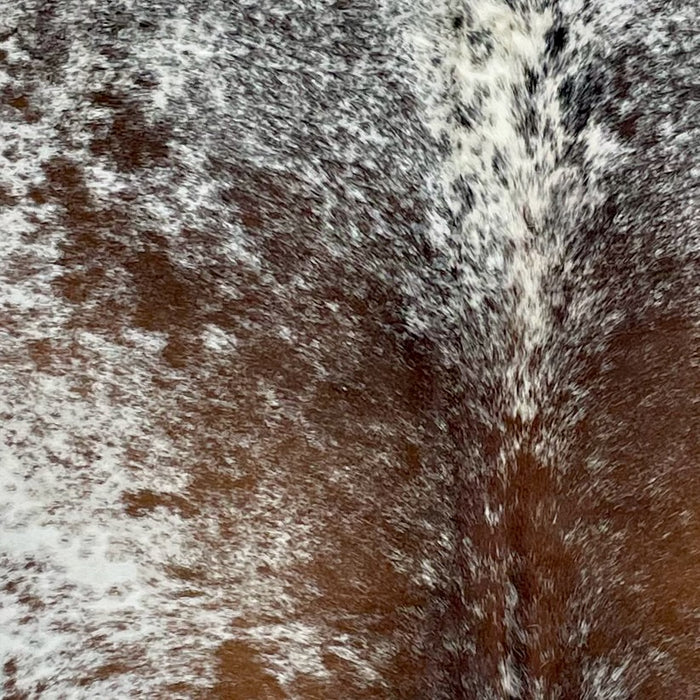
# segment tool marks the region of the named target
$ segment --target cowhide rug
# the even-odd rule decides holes
[[[3,699],[441,700],[685,700],[700,696],[700,7],[693,0],[0,0],[0,684]]]

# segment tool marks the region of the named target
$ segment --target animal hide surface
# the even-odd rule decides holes
[[[679,700],[700,697],[700,193],[700,4],[693,0],[0,0],[0,695],[10,699],[455,700]]]

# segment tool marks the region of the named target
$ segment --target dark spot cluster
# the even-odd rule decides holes
[[[5,118],[10,118],[14,120],[20,120],[30,124],[36,123],[41,117],[41,111],[31,102],[31,94],[20,87],[8,85],[4,88],[0,99],[3,104],[10,108],[5,114]]]
[[[141,108],[134,100],[120,93],[107,90],[92,93],[91,100],[95,106],[111,109],[111,120],[104,133],[100,129],[91,142],[91,151],[95,156],[109,156],[121,171],[132,172],[143,168],[161,165],[166,162],[169,151],[168,143],[172,134],[171,126],[162,121],[150,122]]]
[[[465,176],[461,176],[451,183],[451,187],[452,193],[461,204],[462,206],[462,213],[465,214],[469,212],[473,208],[475,201],[475,194],[470,184]]]
[[[604,84],[602,75],[596,73],[594,69],[590,68],[577,76],[568,76],[561,84],[558,95],[564,115],[563,119],[565,127],[572,135],[577,136],[586,128],[594,111],[600,107],[604,93]]]
[[[637,132],[638,123],[642,115],[638,112],[632,112],[624,117],[617,125],[618,130],[621,136],[626,139],[630,139],[634,137]]]
[[[3,697],[9,700],[14,698],[18,699],[27,697],[17,689],[17,684],[18,665],[16,659],[11,656],[3,665],[3,671],[5,678],[2,688],[3,692]]]
[[[502,185],[507,187],[508,181],[508,177],[507,175],[508,171],[506,157],[500,149],[496,148],[492,158],[492,171]]]
[[[476,65],[482,64],[490,58],[495,48],[494,38],[491,31],[483,30],[469,31],[467,34],[466,41],[470,51],[471,59]]]
[[[529,96],[533,96],[538,88],[540,76],[536,71],[529,67],[528,66],[525,70],[526,88]]]
[[[557,59],[564,50],[566,46],[568,38],[568,29],[562,25],[552,27],[547,33],[545,37],[546,51],[546,57],[549,59]]]
[[[456,122],[463,128],[470,130],[474,128],[475,123],[478,118],[478,111],[471,105],[458,104],[455,109],[454,113]]]

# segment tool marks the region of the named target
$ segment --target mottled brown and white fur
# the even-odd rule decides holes
[[[700,697],[700,375],[698,286],[700,281],[700,13],[694,0],[0,0],[0,680],[3,698],[134,699],[668,700]]]

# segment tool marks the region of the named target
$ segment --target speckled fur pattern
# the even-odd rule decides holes
[[[700,273],[700,12],[695,0],[109,0],[0,0],[0,682],[3,698],[404,699],[663,700],[700,695],[700,363],[698,286]]]

